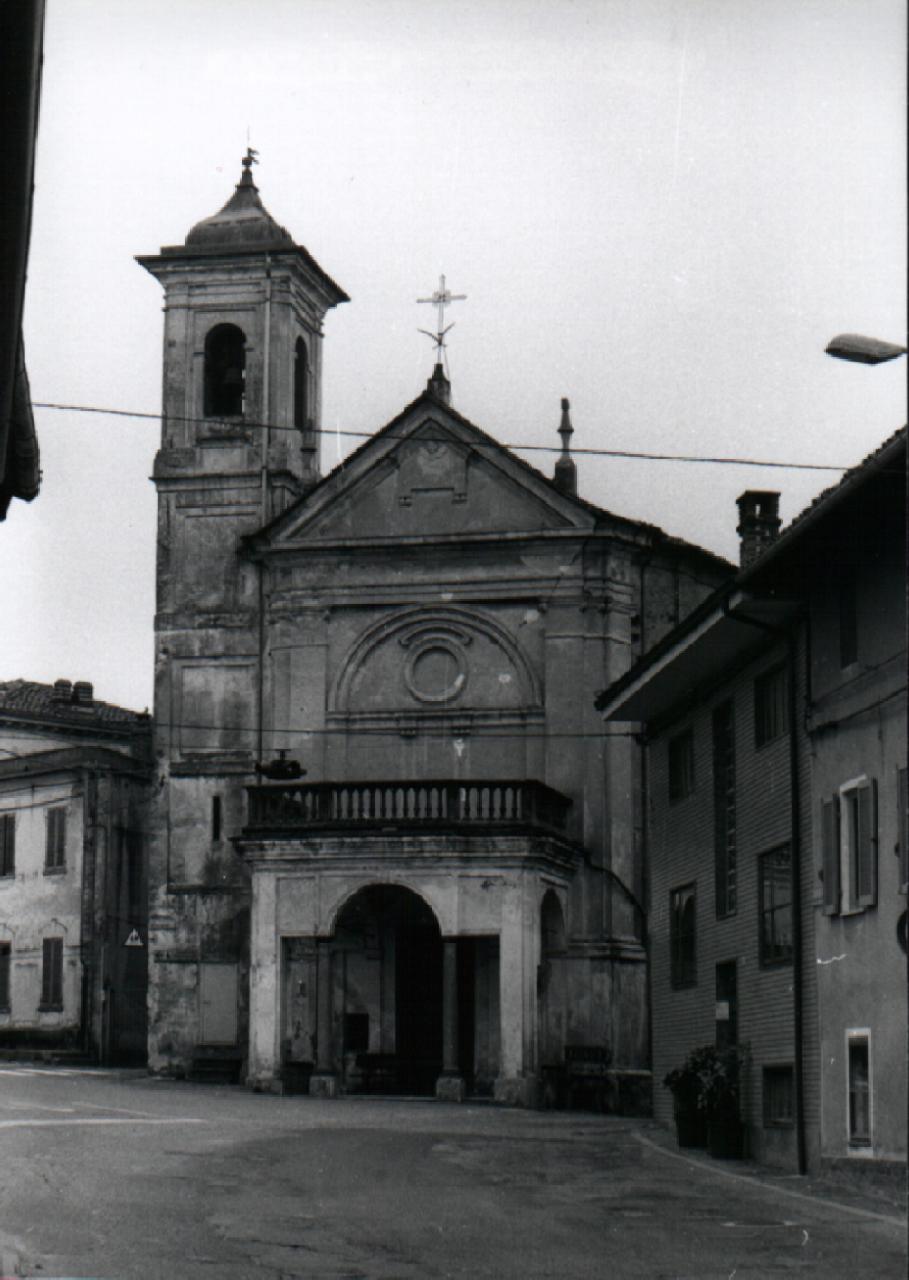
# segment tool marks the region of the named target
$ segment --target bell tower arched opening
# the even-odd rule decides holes
[[[245,408],[245,352],[246,340],[243,331],[235,325],[224,323],[215,326],[206,334],[204,360],[204,413],[206,417],[241,417]]]
[[[293,389],[293,411],[294,427],[301,431],[306,431],[309,414],[309,390],[308,386],[309,370],[309,363],[306,342],[301,338],[297,339],[294,352]]]

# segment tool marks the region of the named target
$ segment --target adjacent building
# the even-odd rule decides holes
[[[655,1111],[668,1124],[672,1098],[659,1082],[693,1047],[710,1042],[748,1046],[743,1108],[755,1157],[803,1170],[819,1160],[906,1160],[906,593],[905,560],[906,434],[904,429],[813,503],[781,534],[774,493],[749,491],[739,501],[742,568],[597,699],[608,725],[641,724],[647,739],[647,851]]]
[[[23,680],[0,683],[0,1051],[69,1053],[96,1062],[144,1062],[146,1058],[147,927],[146,829],[150,779],[151,717],[96,700],[91,683],[59,680],[52,686]]]
[[[564,448],[551,479],[528,465],[453,408],[449,381],[438,364],[423,393],[327,476],[320,467],[323,321],[347,295],[263,208],[247,156],[239,185],[223,210],[192,228],[184,243],[139,260],[165,289],[164,412],[154,476],[159,498],[155,721],[156,790],[151,843],[150,1065],[177,1075],[229,1062],[255,1087],[424,1092],[459,1098],[471,1091],[525,1104],[536,1101],[543,1069],[564,1063],[570,1045],[608,1069],[615,1105],[640,1106],[649,1093],[640,798],[636,745],[626,734],[604,735],[589,692],[618,676],[732,571],[724,561],[653,528],[598,508],[577,496],[567,400],[558,424]]]

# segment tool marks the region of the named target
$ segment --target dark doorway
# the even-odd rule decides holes
[[[438,926],[429,908],[414,894],[398,902],[396,922],[396,1050],[398,1061],[398,1086],[402,1092],[431,1095],[442,1068],[442,946]]]
[[[421,897],[404,887],[383,885],[364,888],[349,901],[338,918],[334,948],[343,977],[343,1047],[345,1087],[352,1091],[432,1095],[442,1068],[442,940],[436,917]]]

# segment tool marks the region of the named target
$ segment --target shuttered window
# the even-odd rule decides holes
[[[43,940],[42,957],[42,987],[41,1004],[43,1008],[60,1009],[63,1004],[63,938],[48,938]]]
[[[823,802],[821,818],[823,894],[823,911],[828,915],[860,911],[876,905],[878,884],[878,809],[876,780],[862,780]]]
[[[855,789],[855,854],[854,858],[855,902],[858,907],[875,906],[877,899],[877,784],[872,782]]]
[[[66,810],[61,807],[49,809],[47,814],[45,870],[62,870],[65,866]]]
[[[10,1006],[10,980],[11,958],[11,943],[5,942],[0,944],[0,1009],[8,1010]]]
[[[822,835],[823,912],[828,916],[839,913],[841,896],[840,883],[840,864],[841,860],[839,826],[839,797],[835,796],[823,802],[821,827]]]
[[[5,814],[0,817],[0,877],[15,875],[15,814]]]

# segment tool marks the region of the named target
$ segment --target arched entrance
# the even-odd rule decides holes
[[[358,891],[343,907],[337,919],[332,947],[335,976],[335,1025],[339,1030],[343,1085],[349,1092],[432,1094],[442,1069],[442,941],[438,923],[428,904],[415,892],[398,885],[372,885]]]

